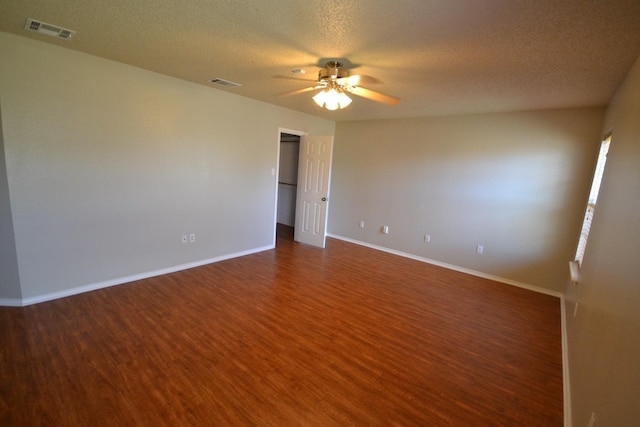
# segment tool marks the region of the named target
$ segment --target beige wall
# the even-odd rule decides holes
[[[600,136],[604,110],[600,108],[575,109],[396,120],[337,122],[332,180],[332,201],[328,226],[330,233],[522,283],[559,291],[563,289],[567,275],[567,263],[574,253],[592,166]],[[389,225],[390,233],[386,236],[379,231],[383,225]],[[476,245],[484,245],[484,255],[476,254]],[[431,243],[424,243],[424,234],[431,234]],[[358,228],[360,219],[365,221],[365,229]]]
[[[6,172],[22,297],[30,301],[45,296],[58,296],[75,289],[269,247],[274,243],[276,176],[271,174],[278,162],[279,127],[323,135],[333,135],[335,124],[329,121],[111,61],[0,32],[0,91]],[[181,244],[181,234],[196,233],[196,243]],[[2,211],[3,229],[11,226]],[[16,298],[15,291],[0,298]],[[0,181],[0,199],[6,197]]]
[[[640,58],[618,91],[607,111],[603,133],[613,130],[609,154],[582,268],[580,283],[575,287],[569,284],[566,289],[567,329],[572,400],[573,426],[586,426],[592,412],[596,412],[597,426],[640,426],[640,420]],[[579,304],[575,319],[572,314],[577,302]]]

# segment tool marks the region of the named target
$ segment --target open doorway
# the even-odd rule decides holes
[[[278,235],[278,228],[282,233],[293,234],[293,241],[321,248],[325,247],[329,201],[329,193],[333,144],[333,136],[311,136],[303,132],[292,131],[280,128],[278,136],[278,165],[277,172],[278,184],[276,195],[274,234],[274,245],[283,234]]]
[[[294,234],[297,194],[298,172],[300,141],[301,135],[292,133],[289,131],[280,131],[278,183],[276,226],[276,235],[277,239],[294,240]]]

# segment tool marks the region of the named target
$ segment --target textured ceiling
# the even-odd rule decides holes
[[[640,0],[359,0],[55,0],[2,0],[0,7],[0,30],[77,50],[237,94],[335,120],[372,119],[606,105],[640,53]],[[364,87],[401,98],[398,106],[388,106],[353,96],[354,102],[345,110],[331,112],[318,108],[311,100],[312,92],[283,97],[276,95],[314,84],[296,79],[314,79],[326,59],[342,58],[355,74],[367,76]],[[23,30],[27,17],[75,30],[75,38],[65,41]],[[214,76],[243,84],[231,90],[206,83]],[[293,75],[292,70],[300,68],[307,72],[302,76]]]

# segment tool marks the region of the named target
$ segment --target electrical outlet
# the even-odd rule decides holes
[[[195,233],[191,233],[190,235],[189,233],[189,242],[191,243],[195,243],[196,241],[196,235]]]
[[[365,226],[365,222],[364,220],[360,220],[359,225],[359,227],[363,229]]]
[[[483,254],[484,248],[482,245],[477,245],[476,250],[477,254]]]
[[[429,243],[431,239],[431,236],[429,234],[425,234],[424,237],[424,242]]]
[[[187,243],[188,239],[187,235],[186,234],[181,236],[181,241],[183,244]]]
[[[389,234],[389,226],[386,226],[386,225],[382,227],[382,233],[385,234]]]

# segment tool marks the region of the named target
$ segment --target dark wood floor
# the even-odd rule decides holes
[[[330,239],[324,251],[291,242],[289,233],[279,233],[277,249],[176,273],[23,308],[0,308],[0,426],[238,426],[561,426],[563,421],[560,321],[559,299]]]

